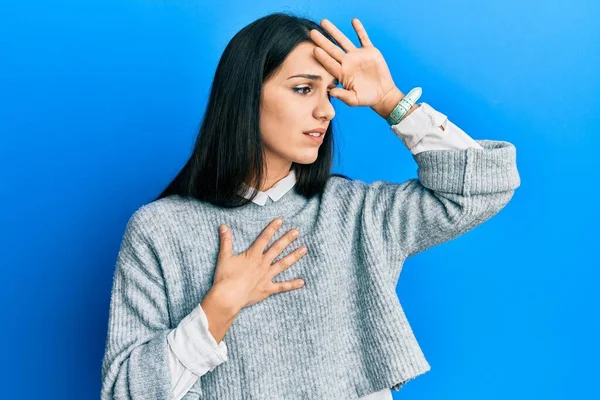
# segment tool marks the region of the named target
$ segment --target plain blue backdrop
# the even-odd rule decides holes
[[[598,154],[600,126],[600,6],[595,1],[345,1],[247,2],[169,1],[90,1],[3,2],[0,8],[0,207],[2,282],[2,398],[94,399],[99,397],[101,363],[105,344],[111,285],[118,248],[127,220],[138,207],[156,197],[187,160],[202,117],[214,71],[222,51],[234,34],[251,21],[273,11],[290,11],[317,20],[328,18],[358,45],[350,20],[357,16],[385,58],[397,85],[405,93],[416,85],[424,88],[421,99],[445,114],[473,138],[511,141],[515,145],[522,183],[511,202],[494,218],[460,237],[407,260],[396,290],[432,370],[394,394],[395,399],[600,399],[595,383],[599,370],[598,273]],[[416,163],[382,118],[367,107],[352,108],[335,99],[338,151],[334,171],[369,182],[381,179],[399,183],[416,176]]]

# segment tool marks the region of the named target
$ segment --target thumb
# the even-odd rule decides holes
[[[220,248],[219,255],[228,257],[232,255],[232,245],[231,234],[229,229],[226,224],[219,227],[220,237]]]

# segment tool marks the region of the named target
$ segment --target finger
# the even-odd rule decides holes
[[[261,252],[259,254],[263,254],[264,250],[271,240],[276,232],[281,226],[282,222],[283,222],[281,218],[277,218],[267,225],[267,227],[263,230],[261,234],[254,243],[251,248]]]
[[[265,258],[271,263],[277,256],[281,254],[288,245],[299,237],[299,231],[294,229],[289,231],[286,235],[282,236],[277,242],[273,244],[265,254]]]
[[[221,225],[219,229],[220,235],[220,246],[219,255],[228,257],[232,255],[232,243],[230,230],[228,229],[227,225]]]
[[[342,47],[347,53],[353,50],[356,50],[356,46],[352,43],[350,39],[345,36],[332,22],[326,19],[321,19],[321,26],[328,31],[331,35]]]
[[[326,52],[320,47],[316,47],[313,49],[313,53],[318,62],[323,65],[324,68],[336,78],[341,82],[341,74],[342,68],[340,64]]]
[[[346,90],[347,89],[339,88],[332,88],[330,91],[330,95],[336,98],[341,100],[346,104],[350,106],[357,106],[358,104],[358,100],[356,96],[355,92]]]
[[[324,36],[322,33],[315,29],[310,31],[309,35],[315,44],[323,50],[330,56],[340,63],[345,55],[345,52]]]
[[[297,280],[282,282],[274,282],[271,290],[273,294],[274,293],[279,293],[288,291],[300,288],[304,285],[304,281],[301,279],[295,279]]]
[[[283,271],[287,269],[301,258],[307,254],[308,250],[306,246],[297,249],[293,252],[284,257],[275,263],[271,264],[270,269],[270,278],[273,279],[277,275]]]
[[[365,47],[372,46],[372,44],[363,25],[362,24],[358,19],[359,18],[354,18],[352,21],[353,26],[361,43],[362,46]]]

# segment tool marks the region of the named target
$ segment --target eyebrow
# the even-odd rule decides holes
[[[289,77],[288,79],[299,77],[305,78],[313,80],[322,80],[322,78],[320,75],[308,74],[297,74],[299,75],[294,75]],[[333,85],[337,85],[339,84],[339,80],[336,78],[334,78],[331,83]]]

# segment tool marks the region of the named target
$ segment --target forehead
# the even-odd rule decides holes
[[[323,76],[323,82],[329,84],[335,77],[329,73],[315,57],[313,53],[313,49],[318,46],[311,42],[302,42],[295,47],[288,55],[282,64],[281,69],[278,75],[281,80],[286,80],[290,76],[298,74],[311,74]]]

